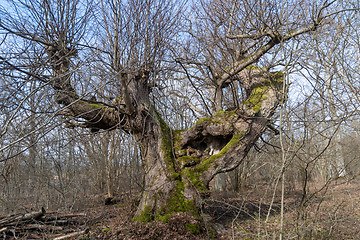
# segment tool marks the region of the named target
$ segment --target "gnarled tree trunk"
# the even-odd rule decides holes
[[[153,219],[163,219],[173,212],[186,211],[197,217],[200,204],[200,199],[207,195],[209,183],[217,174],[232,170],[239,165],[255,142],[267,127],[270,119],[279,104],[281,98],[282,80],[283,75],[279,73],[265,73],[260,69],[246,69],[239,76],[249,92],[247,100],[242,104],[240,108],[232,111],[220,111],[212,118],[202,118],[192,128],[185,130],[171,130],[153,108],[147,121],[151,121],[150,128],[143,129],[145,134],[135,136],[141,146],[142,154],[145,165],[145,189],[137,213],[136,219],[140,221],[149,221]]]
[[[192,128],[184,130],[176,130],[170,129],[150,101],[150,93],[151,89],[148,85],[150,72],[144,68],[132,73],[121,72],[117,74],[121,86],[121,97],[116,100],[113,105],[95,103],[89,100],[81,99],[70,85],[69,75],[70,71],[68,62],[71,55],[71,49],[61,48],[61,44],[55,42],[53,47],[48,50],[53,63],[54,81],[53,86],[56,92],[56,99],[59,104],[66,105],[73,117],[80,117],[86,120],[84,126],[96,131],[100,129],[111,129],[120,128],[134,136],[140,146],[141,154],[143,161],[145,177],[144,182],[145,188],[134,219],[138,221],[150,221],[154,219],[166,220],[173,212],[188,212],[194,216],[198,216],[200,205],[200,199],[207,194],[209,183],[217,174],[231,170],[239,165],[254,143],[267,127],[270,119],[279,104],[281,94],[283,74],[279,73],[271,73],[255,67],[247,67],[235,75],[242,84],[247,93],[247,98],[237,109],[230,111],[218,111],[213,118],[202,118]]]

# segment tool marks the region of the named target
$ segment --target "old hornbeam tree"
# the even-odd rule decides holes
[[[239,165],[255,142],[266,129],[273,115],[284,97],[284,74],[264,68],[256,67],[256,63],[276,46],[280,46],[300,35],[315,31],[324,24],[323,20],[330,15],[327,10],[330,4],[321,5],[311,19],[292,17],[293,23],[276,21],[275,8],[253,5],[268,14],[260,15],[254,7],[251,11],[241,11],[241,3],[234,1],[213,1],[212,6],[219,2],[219,10],[226,2],[229,6],[228,31],[219,33],[227,41],[239,42],[238,49],[233,49],[237,55],[229,66],[209,77],[217,90],[215,113],[211,117],[201,118],[190,129],[172,129],[162,117],[152,100],[153,83],[166,49],[170,47],[166,41],[176,35],[174,28],[179,26],[181,9],[171,4],[181,4],[175,1],[100,1],[101,10],[95,10],[88,7],[75,5],[82,1],[29,1],[37,6],[21,5],[29,12],[35,13],[31,21],[17,22],[25,19],[14,17],[11,11],[7,13],[0,23],[2,31],[43,48],[52,76],[44,76],[37,73],[31,74],[24,69],[16,66],[12,60],[1,56],[2,65],[11,66],[12,70],[27,74],[33,79],[44,82],[53,88],[56,103],[68,110],[59,112],[72,120],[72,125],[93,129],[91,131],[121,129],[132,135],[140,146],[145,176],[144,183],[145,187],[134,220],[138,221],[165,220],[173,212],[187,212],[194,216],[198,216],[202,198],[207,195],[209,183],[217,174],[230,171]],[[99,23],[105,30],[108,49],[89,46],[94,52],[99,51],[111,59],[103,64],[115,77],[119,87],[118,95],[111,104],[101,101],[92,101],[82,97],[82,92],[77,92],[72,82],[77,69],[72,60],[84,57],[80,51],[85,45],[78,44],[88,28],[85,28],[88,15],[100,14],[104,13],[93,24]],[[234,82],[238,82],[246,95],[232,111],[224,111],[221,106],[222,90]],[[135,40],[127,45],[124,36]],[[263,21],[254,19],[265,15],[269,17]],[[134,4],[128,6],[127,11],[121,10],[127,4]],[[186,68],[186,64],[177,59],[178,63]],[[131,56],[137,48],[137,58]],[[236,29],[245,29],[237,34]],[[83,123],[74,123],[80,119]],[[35,32],[42,28],[42,33]],[[250,26],[251,19],[255,25]],[[90,44],[94,41],[86,39]],[[214,26],[221,23],[213,22]],[[139,26],[144,29],[136,30]],[[270,23],[270,16],[274,16]],[[30,24],[32,28],[25,28]]]

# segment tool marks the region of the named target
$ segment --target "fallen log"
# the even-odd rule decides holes
[[[52,240],[61,240],[70,238],[79,236],[85,234],[86,234],[90,231],[87,229],[82,231],[72,233],[58,237],[57,237]]]
[[[37,219],[45,214],[46,211],[43,207],[40,211],[36,211],[27,213],[19,214],[8,217],[6,217],[0,220],[0,227],[10,226],[22,222],[33,219]]]
[[[81,217],[83,217],[87,216],[87,213],[74,213],[72,214],[68,214],[60,215],[60,217],[65,218]]]

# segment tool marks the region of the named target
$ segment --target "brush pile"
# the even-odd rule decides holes
[[[0,217],[0,239],[50,239],[56,240],[67,239],[87,234],[88,229],[80,229],[86,225],[86,213],[68,214],[59,214],[55,212],[47,213],[43,207],[41,210],[16,214],[9,216]]]

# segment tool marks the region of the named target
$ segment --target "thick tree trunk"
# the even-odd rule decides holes
[[[262,75],[257,77],[250,74],[252,83],[247,83],[251,85],[248,98],[241,106],[241,108],[231,111],[220,111],[212,118],[202,118],[192,128],[185,130],[171,130],[156,112],[155,109],[152,110],[142,134],[134,135],[140,144],[144,163],[145,177],[145,190],[142,196],[136,215],[134,219],[138,221],[149,221],[153,219],[167,220],[171,213],[188,211],[192,216],[199,216],[201,198],[208,195],[209,182],[218,174],[233,170],[241,163],[254,143],[267,127],[270,119],[277,107],[282,96],[280,89],[282,85],[282,74],[269,79]],[[243,75],[243,82],[250,81],[249,75]],[[261,73],[257,69],[256,74]]]
[[[186,186],[189,182],[185,180],[179,165],[175,160],[174,144],[173,137],[173,132],[161,118],[154,108],[151,109],[142,133],[136,134],[135,137],[140,145],[145,174],[144,178],[145,188],[140,201],[134,220],[144,222],[150,221],[154,219],[158,219],[165,220],[169,217],[171,213],[180,212],[188,212],[194,216],[198,216],[198,196],[193,192],[185,191]]]

